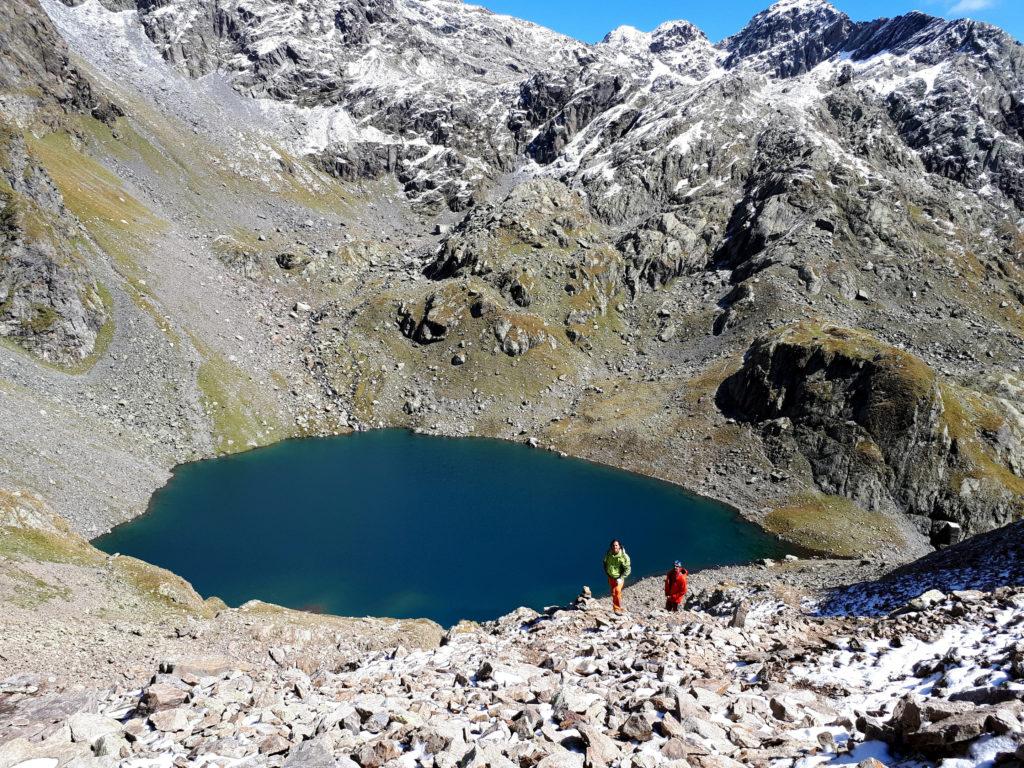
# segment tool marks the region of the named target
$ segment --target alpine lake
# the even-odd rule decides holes
[[[784,555],[790,549],[721,503],[701,498],[665,482],[509,442],[488,439],[431,437],[400,430],[379,430],[338,437],[291,440],[239,454],[183,465],[151,500],[148,512],[92,542],[103,551],[134,556],[182,575],[204,596],[217,595],[233,606],[254,598],[294,608],[349,616],[428,617],[448,627],[461,619],[490,620],[523,605],[537,609],[570,602],[587,583],[597,596],[609,593],[601,562],[611,538],[619,538],[632,559],[633,579],[665,572],[677,558],[690,570]]]

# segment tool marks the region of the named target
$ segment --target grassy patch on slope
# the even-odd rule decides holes
[[[41,138],[30,137],[28,142],[32,154],[46,169],[57,185],[67,206],[79,219],[98,243],[113,259],[126,276],[135,274],[138,270],[135,254],[148,247],[149,237],[163,232],[167,225],[127,192],[114,174],[79,150],[67,132],[58,131]]]
[[[23,559],[46,562],[78,564],[82,565],[99,563],[102,559],[102,554],[89,545],[85,540],[70,533],[57,533],[36,529],[6,526],[0,529],[0,556],[16,559]]]
[[[196,380],[203,399],[203,404],[211,423],[218,451],[225,453],[238,452],[257,445],[265,445],[287,437],[274,406],[246,372],[192,336],[192,343],[203,357]]]
[[[125,278],[125,290],[137,306],[147,312],[172,343],[181,342],[155,305],[151,292],[145,284],[143,271],[137,257],[152,247],[153,240],[165,232],[168,225],[127,192],[113,173],[78,149],[70,134],[65,131],[58,131],[41,138],[28,137],[30,152],[45,168],[56,184],[68,208],[83,224],[94,242],[110,257],[119,273]]]
[[[792,497],[768,514],[764,522],[766,529],[808,550],[842,557],[853,558],[875,551],[881,543],[903,546],[905,541],[897,525],[884,514],[865,510],[844,497],[807,492]]]
[[[99,562],[103,556],[84,540],[72,531],[64,519],[50,512],[39,498],[29,494],[15,493],[0,488],[0,556],[12,559],[64,563],[89,564]]]
[[[169,571],[134,558],[122,555],[112,559],[109,564],[114,574],[135,589],[140,595],[161,607],[183,612],[209,616],[224,604],[216,598],[204,601],[187,581]]]
[[[40,579],[12,563],[0,561],[0,587],[0,591],[4,596],[4,602],[24,609],[31,610],[53,599],[59,598],[67,601],[71,595],[70,591],[65,587],[52,584]]]

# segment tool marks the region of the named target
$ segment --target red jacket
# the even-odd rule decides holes
[[[678,604],[682,602],[687,592],[687,581],[688,571],[684,568],[680,574],[675,574],[674,569],[666,574],[665,585],[665,595],[674,602]]]

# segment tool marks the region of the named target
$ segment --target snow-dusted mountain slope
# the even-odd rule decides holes
[[[473,192],[505,172],[532,162],[609,200],[598,207],[612,220],[632,219],[653,202],[676,201],[707,180],[712,144],[718,155],[734,141],[748,155],[759,130],[788,116],[795,124],[782,126],[825,146],[832,158],[857,171],[867,149],[835,147],[835,131],[819,123],[835,110],[825,100],[842,94],[886,115],[891,137],[867,130],[861,142],[893,140],[916,151],[924,167],[975,189],[991,188],[1022,204],[1022,47],[995,27],[968,21],[949,22],[918,13],[858,24],[822,0],[784,0],[755,16],[740,32],[716,45],[687,22],[669,22],[648,33],[621,27],[596,46],[586,46],[536,26],[458,2],[435,0],[341,0],[333,3],[188,0],[138,3],[137,18],[159,53],[193,77],[221,71],[240,93],[317,112],[296,149],[321,153],[322,163],[349,179],[395,171],[413,197],[465,208]]]
[[[0,326],[18,348],[60,363],[96,358],[126,311],[162,327],[143,336],[185,386],[167,418],[152,416],[150,366],[139,366],[132,419],[148,419],[154,447],[181,442],[179,457],[267,442],[283,435],[388,425],[523,439],[659,476],[720,496],[803,544],[858,555],[862,546],[942,543],[1007,522],[1024,512],[1024,76],[1024,48],[995,26],[917,14],[857,23],[822,0],[783,0],[757,14],[740,32],[716,44],[687,21],[668,22],[648,33],[621,26],[595,46],[452,0],[15,0],[42,36],[16,28],[0,57],[1,117],[12,124],[11,149],[0,152],[12,202],[5,239],[34,255],[0,262]],[[807,524],[860,515],[857,541]],[[28,60],[50,61],[53,83],[25,74]],[[17,391],[50,392],[27,368]],[[45,461],[30,473],[12,462],[9,475],[45,477]],[[113,336],[118,358],[138,337]],[[61,93],[45,112],[36,93]],[[219,412],[242,381],[250,390]],[[51,409],[11,404],[11,414]]]

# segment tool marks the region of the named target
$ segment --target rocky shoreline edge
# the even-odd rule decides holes
[[[431,622],[315,616],[253,602],[234,610],[187,595],[187,586],[148,577],[149,598],[131,605],[132,587],[114,573],[118,557],[100,562],[22,563],[41,581],[70,590],[0,622],[0,709],[11,724],[0,729],[0,767],[8,768],[41,758],[50,766],[362,766],[654,766],[811,765],[879,760],[886,765],[931,763],[949,757],[973,766],[998,757],[1003,765],[1018,760],[1024,722],[1024,594],[1024,550],[1024,524],[1014,524],[878,578],[877,562],[790,560],[696,572],[685,613],[674,615],[661,611],[658,579],[643,580],[626,591],[626,617],[613,616],[604,600],[583,599],[542,613],[523,608],[487,624],[461,623],[445,631]],[[93,603],[76,600],[75,583]],[[99,602],[97,582],[108,588]]]

